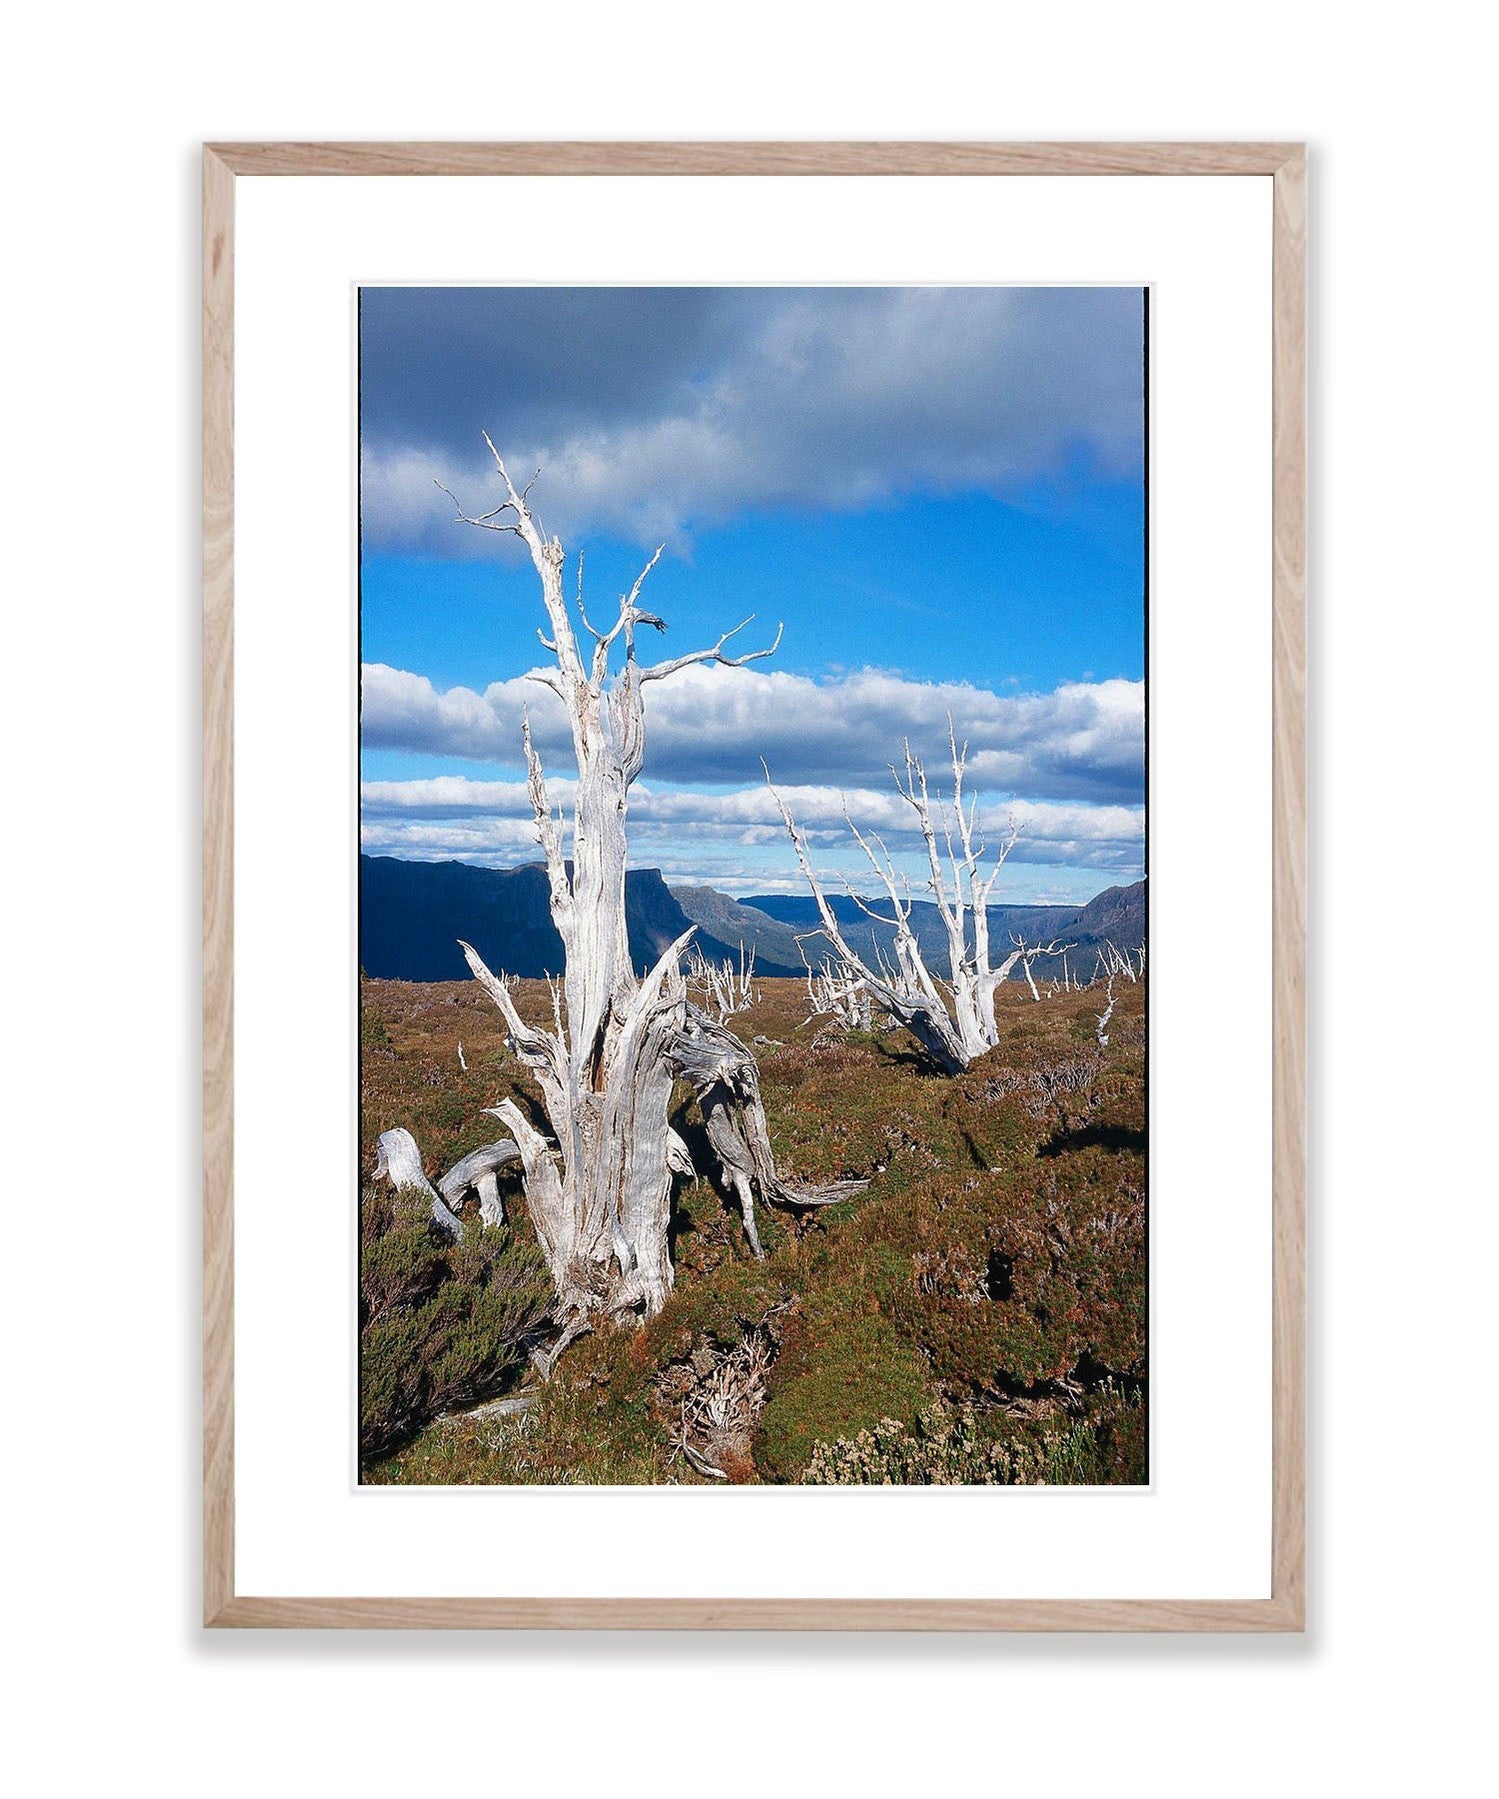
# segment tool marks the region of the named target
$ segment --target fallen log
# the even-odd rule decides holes
[[[475,1150],[460,1160],[440,1178],[438,1185],[441,1196],[455,1211],[459,1210],[470,1193],[476,1195],[481,1221],[486,1225],[499,1225],[504,1223],[504,1211],[498,1184],[498,1173],[510,1164],[520,1162],[520,1149],[513,1139],[505,1138]]]

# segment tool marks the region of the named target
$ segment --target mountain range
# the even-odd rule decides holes
[[[1092,973],[1096,955],[1107,939],[1122,951],[1137,949],[1146,939],[1146,884],[1143,880],[1128,886],[1109,888],[1081,907],[989,904],[987,911],[992,963],[1000,963],[1018,938],[1029,944],[1060,942],[1069,944],[1068,967],[1086,977]],[[750,896],[740,904],[739,911],[767,916],[795,936],[802,933],[806,954],[815,966],[829,952],[814,898],[809,894]],[[828,895],[829,904],[849,947],[867,960],[880,957],[891,959],[896,932],[894,924],[874,921],[850,895]],[[909,922],[929,968],[944,976],[949,970],[949,948],[946,928],[934,901],[913,901]],[[1036,958],[1036,975],[1060,969],[1060,956]],[[865,901],[885,921],[894,918],[888,900]],[[684,900],[684,908],[692,915],[692,906]]]
[[[360,967],[371,977],[423,981],[463,979],[468,972],[457,944],[459,937],[471,942],[491,968],[526,978],[562,971],[562,944],[550,919],[546,873],[539,863],[497,870],[454,861],[430,862],[360,856]],[[658,869],[637,869],[626,876],[626,913],[631,953],[638,968],[645,969],[692,924],[699,926],[695,944],[710,961],[739,958],[741,945],[754,950],[756,971],[769,978],[804,974],[797,938],[815,967],[829,951],[811,895],[762,895],[739,901],[705,885],[669,888]],[[1074,944],[1069,965],[1086,978],[1105,939],[1122,950],[1137,948],[1145,938],[1145,882],[1106,890],[1082,907],[989,906],[990,936],[998,960],[1010,950],[1012,933],[1030,943],[1062,940]],[[895,928],[872,922],[849,895],[828,896],[850,946],[861,955],[889,954]],[[947,972],[948,939],[934,902],[916,901],[910,922],[933,972]],[[888,916],[888,905],[870,904]]]
[[[563,946],[549,915],[547,874],[540,863],[498,870],[455,861],[417,862],[395,858],[360,856],[360,966],[370,977],[425,981],[457,980],[469,975],[457,940],[469,941],[492,969],[523,977],[562,972]],[[646,969],[695,922],[666,885],[658,869],[629,870],[626,879],[626,916],[631,955],[638,969]],[[740,939],[722,940],[700,923],[695,942],[712,962],[738,956]],[[783,931],[792,960],[757,958],[757,970],[768,976],[802,974],[791,931]]]

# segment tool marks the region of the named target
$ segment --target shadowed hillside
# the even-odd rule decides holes
[[[738,901],[710,886],[676,886],[670,890],[688,917],[698,924],[701,930],[736,950],[741,943],[755,953],[757,969],[766,974],[802,969],[796,934],[800,928],[772,917],[762,908]],[[808,940],[809,954],[817,947]]]
[[[422,981],[466,978],[468,972],[458,945],[459,938],[471,943],[492,969],[523,978],[562,971],[562,945],[549,914],[547,878],[540,863],[506,869],[482,868],[455,861],[430,863],[360,856],[360,967],[371,977]],[[630,953],[638,970],[647,968],[693,923],[655,869],[630,870],[625,881]],[[725,943],[700,927],[695,943],[711,961],[738,957],[739,939]],[[795,975],[800,965],[763,957],[762,973]]]
[[[360,966],[370,977],[421,981],[466,978],[458,939],[469,940],[493,969],[531,979],[561,970],[563,950],[549,914],[546,876],[540,863],[497,870],[454,861],[422,862],[362,856],[360,860]],[[811,894],[759,896],[740,902],[706,885],[668,888],[657,869],[637,869],[626,875],[626,895],[630,948],[637,970],[646,968],[693,923],[699,928],[694,943],[710,961],[738,960],[741,945],[755,952],[757,974],[769,978],[803,973],[796,935],[803,933],[807,958],[816,966],[829,952]],[[1032,943],[1063,939],[1077,945],[1069,957],[1070,971],[1086,979],[1106,938],[1121,950],[1135,949],[1145,940],[1145,884],[1105,890],[1084,907],[989,906],[990,932],[996,963],[1008,952],[1012,932]],[[870,957],[890,953],[894,929],[872,921],[847,894],[828,897],[853,950]],[[911,921],[929,966],[944,975],[948,968],[947,937],[937,909],[930,901],[915,901]],[[1038,958],[1037,980],[1060,973],[1060,958]]]

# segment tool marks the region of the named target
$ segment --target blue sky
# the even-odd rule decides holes
[[[658,542],[667,546],[642,601],[669,621],[661,655],[703,646],[752,612],[742,643],[757,648],[785,626],[776,657],[741,670],[696,669],[649,690],[647,763],[632,806],[631,862],[735,892],[797,890],[794,862],[763,787],[762,753],[829,872],[870,888],[841,812],[881,833],[919,891],[922,870],[886,765],[909,735],[935,781],[944,772],[947,713],[970,744],[970,781],[995,832],[1012,816],[1022,831],[1002,884],[1008,900],[1079,900],[1141,873],[1143,858],[1143,538],[1142,297],[1137,289],[703,290],[365,289],[361,313],[363,841],[370,852],[507,864],[535,859],[518,755],[520,713],[527,711],[560,798],[572,769],[560,707],[525,674],[543,663],[537,578],[514,540],[456,525],[439,479],[476,512],[495,502],[484,428],[515,470],[543,469],[531,499],[544,525],[583,559],[592,616],[606,618]]]

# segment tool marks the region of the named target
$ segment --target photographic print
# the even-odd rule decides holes
[[[360,290],[359,1479],[410,1485],[1141,1485],[1148,1482],[1146,712],[1148,295],[1141,287],[572,288],[429,286]]]

